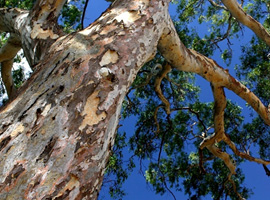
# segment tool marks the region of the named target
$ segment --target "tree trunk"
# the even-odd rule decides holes
[[[265,106],[251,91],[234,78],[214,61],[192,50],[187,49],[180,40],[168,13],[168,6],[169,0],[116,0],[110,8],[95,22],[84,30],[64,36],[62,31],[57,25],[57,18],[65,0],[38,0],[31,12],[14,9],[0,9],[0,32],[9,32],[19,41],[31,66],[35,70],[31,77],[20,89],[16,97],[1,109],[0,132],[0,199],[96,199],[100,189],[105,169],[114,141],[117,126],[123,100],[138,71],[145,63],[153,58],[158,48],[160,52],[171,66],[179,70],[197,73],[211,82],[215,99],[214,123],[215,133],[210,136],[203,138],[200,148],[206,147],[216,156],[222,159],[230,170],[229,180],[235,172],[235,167],[228,154],[213,145],[223,140],[240,157],[266,165],[270,162],[260,159],[256,159],[251,156],[239,151],[234,144],[226,134],[224,128],[224,110],[226,106],[226,99],[223,88],[227,87],[249,103],[265,122],[270,126],[270,107]],[[10,43],[5,47],[14,49],[12,58],[8,57],[6,49],[1,48],[0,59],[3,68],[3,62],[11,62],[18,48]],[[259,37],[267,42],[270,37],[267,32],[253,20],[249,20],[248,24],[253,23],[252,28],[256,29],[260,28],[262,33]],[[170,103],[162,98],[168,113],[170,112]],[[159,97],[164,97],[160,92],[159,81],[155,86]],[[228,9],[236,16],[237,12],[228,5]],[[241,15],[245,18],[250,16]],[[240,6],[236,7],[241,11]]]
[[[142,65],[154,56],[157,48],[158,41],[164,28],[168,6],[168,1],[123,1],[106,12],[94,23],[89,27],[79,32],[58,38],[43,56],[34,54],[30,52],[32,57],[44,58],[37,64],[33,61],[35,72],[19,92],[18,97],[4,107],[1,112],[0,130],[1,134],[0,150],[1,190],[0,199],[96,199],[101,186],[106,164],[110,155],[114,140],[122,103],[128,89]]]

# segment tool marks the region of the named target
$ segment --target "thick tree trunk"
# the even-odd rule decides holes
[[[89,27],[79,32],[64,36],[56,23],[58,15],[64,0],[39,0],[30,12],[16,9],[0,9],[0,32],[4,31],[12,33],[22,46],[28,61],[35,71],[29,80],[20,90],[16,98],[5,107],[1,108],[0,131],[0,199],[96,199],[100,189],[105,169],[113,144],[122,102],[139,69],[155,55],[158,46],[160,52],[171,66],[179,70],[197,73],[212,83],[215,100],[214,117],[215,133],[202,141],[200,148],[208,148],[213,154],[222,159],[234,175],[235,168],[228,154],[213,146],[216,142],[225,141],[236,154],[244,158],[266,165],[270,163],[261,159],[256,159],[238,150],[224,131],[224,110],[226,106],[226,99],[223,88],[227,87],[249,103],[265,122],[270,126],[270,107],[266,107],[254,94],[222,68],[214,61],[192,50],[187,49],[181,42],[176,32],[168,13],[168,6],[169,0],[118,0],[95,22]],[[166,106],[166,112],[171,112],[169,103],[160,92],[159,85],[161,81],[157,81],[155,86],[159,95]],[[14,57],[8,58],[3,47],[0,52],[0,63],[8,62]],[[15,46],[6,44],[8,48]],[[260,38],[267,40],[268,36]],[[263,30],[264,36],[268,33]],[[18,50],[17,45],[14,51]]]
[[[161,36],[166,19],[168,2],[164,1],[127,1],[122,3],[103,14],[99,20],[83,31],[59,38],[51,47],[40,63],[35,66],[36,70],[30,79],[22,88],[17,98],[1,110],[0,145],[0,192],[0,199],[96,199],[101,186],[104,172],[113,144],[123,99],[137,72],[147,60],[154,56],[157,48],[158,40]]]

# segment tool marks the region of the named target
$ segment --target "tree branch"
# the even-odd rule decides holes
[[[13,60],[17,53],[21,48],[21,43],[20,38],[19,38],[14,34],[12,33],[7,41],[2,47],[0,50],[0,54],[1,72],[1,76],[4,84],[7,91],[8,97],[10,98],[13,96],[15,96],[16,90],[14,86],[14,85],[12,77],[12,72]]]
[[[163,94],[160,87],[162,81],[164,77],[168,76],[166,75],[171,71],[171,67],[167,62],[163,67],[160,75],[156,77],[155,84],[154,83],[155,89],[155,91],[158,96],[162,102],[163,102],[165,106],[165,110],[167,114],[170,114],[171,110],[170,112],[170,104],[169,102]]]
[[[156,107],[154,113],[154,120],[157,128],[156,133],[159,133],[160,129],[159,123],[157,119],[157,116],[159,108],[164,107],[163,105],[160,105]]]
[[[16,8],[8,9],[10,8],[0,8],[0,33],[2,32],[15,33],[19,35],[20,33],[21,35],[21,31],[24,25],[25,18],[28,16],[29,11],[24,10]]]
[[[236,174],[235,170],[236,168],[231,159],[228,153],[224,152],[223,152],[218,148],[214,145],[209,145],[205,147],[213,154],[217,157],[223,160],[226,165],[230,171],[230,174]]]
[[[12,73],[13,59],[5,61],[4,60],[1,64],[1,74],[2,80],[5,86],[9,99],[11,99],[14,95],[15,97],[16,90],[13,81],[12,77]]]
[[[213,60],[204,56],[193,50],[187,49],[184,45],[180,40],[171,20],[168,19],[169,23],[167,27],[164,31],[159,41],[158,47],[160,52],[171,65],[173,67],[179,70],[188,72],[192,72],[197,74],[201,76],[216,86],[225,87],[232,91],[247,102],[248,104],[252,106],[255,111],[259,114],[266,124],[270,125],[270,110],[262,103],[260,99],[245,86],[229,74],[228,70],[224,69],[220,66]]]
[[[226,98],[225,96],[223,87],[217,86],[215,84],[211,84],[214,97],[215,104],[214,105],[214,125],[215,133],[212,135],[203,140],[203,142],[199,145],[202,150],[205,146],[212,153],[216,156],[223,160],[226,165],[229,169],[231,174],[235,174],[235,168],[236,168],[231,159],[228,153],[223,152],[218,148],[214,145],[224,139],[225,135],[224,126],[224,111],[226,107]]]
[[[211,84],[214,97],[215,104],[214,105],[214,125],[215,133],[210,136],[206,137],[200,145],[201,150],[202,149],[207,146],[212,145],[221,141],[225,138],[224,123],[224,111],[226,107],[226,98],[225,96],[223,87],[216,86],[213,84]]]
[[[20,38],[15,35],[16,34],[11,34],[7,41],[2,47],[0,50],[0,62],[7,61],[12,59],[16,56],[17,52],[21,49],[21,43]]]
[[[257,21],[252,17],[246,13],[238,3],[236,0],[222,0],[223,3],[228,9],[231,13],[233,17],[234,17],[241,23],[249,28],[261,39],[269,46],[270,46],[270,35],[264,27]]]
[[[247,160],[252,161],[257,163],[262,164],[266,166],[266,165],[270,164],[270,161],[268,161],[250,156],[249,154],[245,153],[239,151],[234,143],[230,140],[229,136],[225,134],[225,136],[223,140],[224,140],[236,155]]]
[[[267,166],[263,164],[263,167],[265,171],[267,176],[270,176],[270,171],[267,167]]]
[[[227,38],[227,40],[230,33],[232,25],[232,15],[230,15],[228,21],[228,27],[226,32],[223,36],[218,38],[213,41],[213,44],[217,45],[217,43],[222,41]]]
[[[212,6],[213,6],[219,9],[228,10],[226,7],[216,3],[216,2],[212,0],[208,0]]]
[[[31,18],[35,20],[33,21],[39,21],[39,23],[43,23],[47,21],[53,21],[57,19],[60,14],[60,12],[66,1],[67,0],[38,0],[30,12]]]
[[[83,30],[84,26],[84,20],[86,11],[88,4],[89,0],[86,0],[85,3],[85,4],[82,15],[81,22],[81,26],[83,27],[81,27]]]

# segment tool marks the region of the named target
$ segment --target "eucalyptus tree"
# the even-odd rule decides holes
[[[146,178],[155,188],[157,192],[170,191],[170,187],[180,187],[179,178],[184,178],[183,185],[192,200],[211,193],[214,199],[225,198],[229,195],[232,199],[240,199],[249,197],[250,193],[248,189],[242,186],[243,176],[236,166],[243,160],[249,160],[262,164],[267,174],[269,161],[268,147],[270,118],[269,93],[261,91],[261,86],[269,86],[267,55],[270,36],[267,31],[269,19],[267,15],[261,15],[256,7],[268,13],[269,3],[262,1],[254,1],[254,5],[241,5],[234,0],[212,1],[179,1],[179,19],[173,22],[168,12],[169,0],[116,0],[96,21],[86,28],[80,27],[80,10],[71,1],[59,0],[39,0],[33,1],[1,1],[0,18],[0,31],[5,33],[6,43],[1,47],[0,56],[2,78],[9,96],[9,102],[1,108],[0,130],[1,176],[0,195],[1,199],[96,199],[100,190],[106,168],[118,174],[124,180],[125,172],[116,166],[122,154],[116,151],[122,144],[124,136],[115,138],[122,106],[124,107],[123,116],[134,114],[138,117],[136,134],[130,138],[129,144],[135,155],[143,159],[150,158],[149,168],[145,174]],[[243,48],[242,65],[238,65],[239,78],[249,78],[246,83],[237,79],[210,57],[222,39],[230,42],[230,37],[238,35],[243,26],[250,28],[259,39],[253,37],[250,48]],[[33,72],[30,77],[17,91],[11,78],[11,67],[16,54],[21,48]],[[226,99],[224,88],[229,89],[249,104],[259,116],[250,124],[242,125],[243,121],[239,108]],[[211,83],[214,102],[206,105],[198,100],[198,87],[193,86],[191,73],[196,73]],[[196,19],[200,24],[210,20],[212,31],[202,39],[195,30],[189,29],[189,23]],[[253,157],[246,145],[255,140],[260,147],[260,157]],[[231,59],[230,44],[222,55],[224,59]],[[193,143],[195,152],[186,152],[186,143]],[[221,27],[226,25],[227,29],[223,34]],[[233,152],[233,156],[228,155],[228,147]],[[117,144],[111,157],[115,139]],[[142,99],[146,99],[146,104],[141,103]],[[254,15],[259,21],[250,16]]]

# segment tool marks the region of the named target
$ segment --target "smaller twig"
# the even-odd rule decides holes
[[[82,27],[81,27],[83,30],[84,26],[84,20],[87,7],[89,0],[86,0],[85,3],[85,5],[83,11],[82,18],[81,19],[81,23]]]
[[[232,25],[232,18],[233,20],[231,13],[228,20],[228,27],[226,32],[222,37],[215,39],[211,45],[215,44],[215,45],[219,42],[223,41],[223,40],[227,39],[230,33]],[[230,42],[229,43],[230,45]]]
[[[159,167],[161,155],[164,142],[165,138],[166,131],[164,132],[163,132],[160,145],[159,149],[158,160],[158,165]]]
[[[157,128],[156,133],[159,133],[160,129],[159,128],[159,123],[157,119],[157,115],[159,108],[163,107],[163,105],[158,105],[160,106],[157,106],[154,112],[154,120]]]
[[[267,166],[263,164],[263,167],[265,171],[267,176],[270,176],[270,171],[267,167]]]
[[[236,195],[237,193],[238,198],[241,200],[245,200],[237,191],[235,183],[231,178],[232,174],[229,174],[228,176],[228,180],[231,184],[235,193]]]
[[[140,72],[137,74],[146,73],[147,73],[146,78],[146,80],[142,83],[141,84],[129,89],[128,93],[132,90],[144,87],[149,84],[152,78],[152,77],[156,75],[160,69],[162,69],[161,63],[160,65],[159,63],[157,64],[153,67],[151,71],[147,70],[138,71]]]
[[[167,76],[165,77],[167,81],[177,86],[178,87],[180,87],[182,85],[175,82],[175,81],[171,79]]]
[[[266,165],[270,164],[270,161],[268,161],[250,156],[249,154],[241,152],[237,149],[236,145],[232,142],[227,134],[225,134],[225,138],[223,139],[226,143],[232,150],[236,155],[247,160],[262,164]]]
[[[227,10],[228,10],[225,6],[218,4],[214,1],[212,0],[208,0],[212,6],[213,6],[220,9]]]
[[[167,131],[171,129],[172,123],[170,117],[170,115],[167,115],[167,119],[169,126],[166,130],[166,131],[163,132],[160,145],[159,149],[158,160],[158,166],[159,166],[161,155],[163,147],[163,146],[165,139],[165,138]]]
[[[166,178],[163,172],[162,171],[158,165],[159,171],[161,173],[162,177],[162,182],[167,190],[172,196],[174,199],[175,200],[176,200],[176,198],[172,191],[171,191],[167,185],[165,178],[166,180]]]
[[[187,110],[192,113],[196,115],[196,117],[203,127],[205,132],[207,132],[208,129],[207,128],[201,119],[200,120],[199,112],[198,112],[194,110],[189,107],[183,107],[181,108],[175,108],[171,109],[171,112],[176,111],[183,110]]]

